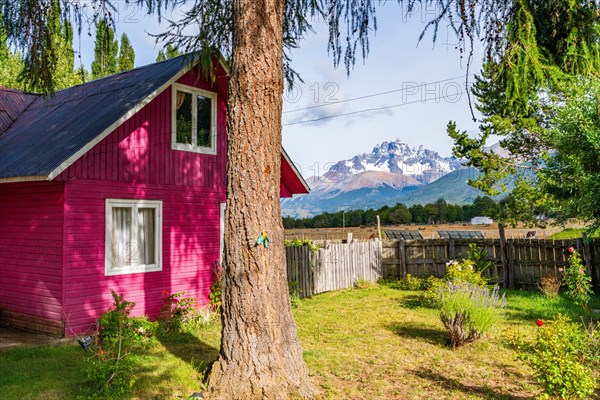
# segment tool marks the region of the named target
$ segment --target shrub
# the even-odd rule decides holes
[[[451,347],[455,348],[474,341],[483,336],[497,321],[501,311],[506,304],[504,295],[500,298],[498,285],[492,290],[464,281],[449,282],[438,291],[438,303],[440,307],[440,317],[450,337]]]
[[[221,308],[222,279],[222,265],[218,262],[214,262],[212,267],[213,273],[213,283],[210,288],[209,299],[212,309],[216,312],[220,312]]]
[[[567,288],[566,294],[575,304],[587,309],[587,304],[590,299],[590,295],[593,293],[591,285],[592,278],[587,274],[580,255],[571,245],[567,251],[570,255],[569,264],[564,271],[564,282]]]
[[[479,286],[485,286],[488,282],[475,267],[474,261],[466,259],[461,261],[453,260],[446,264],[446,271],[445,280],[455,282],[467,282]]]
[[[195,298],[187,297],[183,297],[184,292],[178,292],[170,294],[164,290],[159,318],[159,328],[161,333],[178,332],[195,332],[208,322],[206,316],[195,308],[197,301]]]
[[[429,277],[425,282],[426,290],[420,296],[420,304],[425,307],[429,307],[434,308],[439,307],[439,291],[447,285],[446,281],[442,279],[433,277]]]
[[[473,243],[470,243],[467,255],[467,259],[473,262],[474,269],[478,272],[482,273],[490,269],[494,265],[493,261],[489,259],[489,256],[486,250],[480,247]]]
[[[549,274],[551,275],[546,275],[542,277],[538,283],[538,288],[545,296],[550,297],[556,297],[558,294],[562,283],[562,279],[559,275]]]
[[[406,274],[406,276],[402,278],[398,281],[398,287],[402,290],[412,290],[410,291],[422,290],[423,285],[422,281],[419,277],[415,277],[410,274]]]
[[[379,285],[375,282],[365,279],[361,277],[357,277],[355,282],[354,284],[354,288],[357,289],[367,289],[372,288],[377,286]]]
[[[151,322],[145,317],[129,317],[135,303],[124,300],[123,295],[111,290],[114,305],[110,309],[101,315],[97,322],[96,345],[93,349],[94,353],[92,357],[88,359],[88,363],[83,372],[87,381],[92,387],[95,393],[92,398],[108,399],[125,397],[131,390],[136,380],[135,372],[136,362],[129,357],[132,346],[141,344],[148,346],[151,342],[156,329],[156,323]]]
[[[288,282],[288,291],[289,289],[290,300],[292,308],[296,308],[300,306],[301,304],[300,294],[300,290],[298,286],[298,282],[293,281],[295,282]]]
[[[430,276],[425,279],[421,279],[421,289],[427,291],[433,289],[438,290],[445,282],[444,280],[433,276]]]
[[[316,252],[319,248],[318,246],[314,244],[311,240],[307,239],[304,240],[300,239],[295,239],[291,240],[285,240],[284,243],[286,247],[298,247],[307,246],[310,248],[311,252]]]
[[[534,344],[521,344],[519,358],[525,361],[534,369],[537,380],[545,391],[541,398],[584,399],[593,396],[596,383],[593,378],[593,361],[595,356],[592,351],[597,351],[597,343],[593,343],[594,335],[582,329],[581,325],[572,322],[563,315],[559,315],[554,322],[538,323],[538,331]]]

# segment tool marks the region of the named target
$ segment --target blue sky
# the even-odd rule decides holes
[[[378,30],[371,38],[369,57],[364,61],[359,59],[348,77],[344,68],[334,69],[332,59],[327,53],[327,28],[322,21],[314,22],[316,34],[310,34],[292,54],[294,67],[301,75],[304,83],[284,94],[283,135],[284,146],[305,177],[324,173],[333,163],[360,153],[369,152],[376,144],[398,138],[414,147],[422,145],[448,157],[451,153],[452,142],[445,132],[449,120],[457,120],[459,128],[476,133],[477,123],[472,121],[464,86],[466,71],[466,62],[455,48],[457,39],[449,29],[441,29],[434,47],[429,33],[419,44],[418,39],[426,21],[434,15],[434,9],[416,9],[410,17],[399,5],[388,2],[377,7]],[[160,47],[148,33],[161,33],[165,28],[167,23],[160,24],[155,16],[145,16],[144,11],[133,5],[126,6],[124,2],[118,2],[117,35],[127,33],[136,51],[136,67],[153,62]],[[81,40],[75,39],[74,48],[80,48],[83,63],[88,69],[93,57],[93,36],[88,38],[85,27]],[[480,50],[475,56],[475,62],[470,73],[479,71]],[[369,96],[360,100],[352,99]]]

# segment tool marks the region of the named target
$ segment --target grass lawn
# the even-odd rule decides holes
[[[448,348],[444,329],[435,310],[415,306],[419,292],[399,291],[392,282],[371,288],[327,293],[306,300],[294,311],[297,321],[306,361],[315,381],[322,389],[322,399],[534,399],[538,390],[530,369],[515,359],[515,353],[506,342],[507,334],[535,335],[535,319],[552,319],[559,312],[575,316],[576,309],[562,297],[548,299],[537,293],[520,291],[507,291],[508,308],[502,322],[484,339],[454,351]],[[201,388],[201,379],[209,363],[218,356],[219,326],[210,326],[195,335],[176,335],[160,341],[149,350],[141,350],[133,355],[142,362],[132,398],[141,399],[183,399]],[[76,345],[13,349],[0,354],[0,399],[72,399],[89,394],[80,371],[85,364],[86,353]],[[600,309],[600,299],[595,296],[593,306]]]

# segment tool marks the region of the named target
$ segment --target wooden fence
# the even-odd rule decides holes
[[[286,247],[286,253],[288,282],[296,288],[300,297],[307,297],[323,292],[353,287],[357,280],[362,279],[375,282],[382,274],[382,241],[367,241],[365,242],[339,243],[326,243],[324,247],[312,252],[309,246],[293,247]]]
[[[375,281],[380,277],[391,278],[400,278],[409,274],[420,277],[434,276],[441,277],[445,274],[447,262],[455,259],[466,258],[469,244],[474,243],[487,251],[489,259],[495,262],[486,273],[492,281],[507,286],[532,287],[545,275],[556,274],[567,265],[567,258],[562,251],[572,243],[582,255],[587,271],[592,276],[594,288],[600,288],[600,241],[566,240],[510,239],[506,240],[506,255],[504,265],[500,253],[500,241],[496,239],[425,239],[407,241],[387,240],[383,242],[377,240],[347,243],[323,243],[323,248],[313,251],[307,246],[286,248],[288,282],[297,289],[301,298],[328,291],[350,288],[360,279]]]
[[[407,274],[422,277],[431,275],[440,277],[445,274],[446,263],[451,260],[466,257],[469,244],[473,242],[487,251],[489,259],[495,261],[494,265],[488,273],[489,277],[495,281],[506,285],[527,286],[536,284],[541,277],[550,274],[558,274],[558,269],[566,266],[566,256],[562,253],[566,246],[573,244],[581,252],[588,272],[592,276],[594,284],[597,288],[600,281],[600,241],[593,241],[587,244],[581,240],[547,240],[525,239],[510,239],[506,241],[506,262],[503,266],[500,254],[500,241],[496,239],[458,239],[454,240],[433,239],[407,241],[387,241],[383,242],[382,267],[382,275],[386,277],[395,278],[403,277]]]

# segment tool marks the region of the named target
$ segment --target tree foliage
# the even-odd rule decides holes
[[[133,46],[132,46],[128,37],[124,32],[121,37],[120,44],[118,60],[118,68],[119,72],[127,71],[134,68],[135,60],[135,52]]]
[[[424,205],[416,204],[408,207],[400,203],[393,206],[384,206],[378,209],[340,211],[332,213],[327,212],[308,218],[298,218],[284,217],[283,221],[285,229],[298,228],[317,228],[371,226],[376,225],[376,215],[380,216],[381,225],[401,225],[414,223],[418,224],[466,222],[477,216],[495,216],[499,214],[498,203],[488,196],[479,196],[470,204],[461,205],[449,204],[441,198],[434,203]]]
[[[183,54],[183,53],[179,51],[176,47],[170,44],[168,44],[161,50],[160,50],[156,58],[156,61],[159,62],[174,58]]]
[[[540,187],[551,199],[553,210],[561,220],[576,217],[592,222],[590,232],[597,236],[600,232],[600,199],[598,195],[600,188],[600,85],[596,78],[581,80],[574,85],[567,95],[564,103],[557,106],[552,126],[545,133],[544,139],[553,150],[545,159],[546,165],[539,171]]]
[[[72,24],[68,21],[62,21],[58,16],[60,12],[59,3],[54,3],[50,13],[48,36],[43,39],[45,45],[51,42],[54,50],[54,58],[50,61],[53,67],[53,84],[57,90],[82,83],[83,77],[80,70],[75,70],[74,65],[73,34]],[[10,46],[4,19],[0,23],[0,85],[13,88],[34,91],[43,91],[43,84],[29,81],[25,78],[32,68],[23,57],[21,51]]]
[[[96,36],[94,50],[94,59],[91,65],[91,70],[92,78],[95,79],[114,74],[119,72],[119,62],[118,57],[119,47],[118,42],[115,38],[115,33],[108,20],[102,20],[96,23]]]
[[[498,219],[512,223],[523,221],[533,224],[544,222],[539,216],[549,212],[557,212],[557,198],[548,192],[549,184],[541,185],[541,175],[546,169],[549,160],[560,158],[553,127],[558,122],[555,118],[570,95],[570,87],[582,77],[598,76],[600,72],[600,4],[596,1],[554,0],[550,1],[515,0],[510,3],[512,12],[507,15],[504,44],[494,57],[487,58],[482,71],[476,78],[473,90],[477,102],[476,106],[483,116],[478,137],[471,137],[451,122],[448,126],[448,134],[455,140],[454,155],[464,159],[467,165],[478,168],[483,174],[469,183],[489,194],[496,194],[509,189],[505,184],[509,175],[517,183],[501,205]],[[486,148],[490,141],[499,137],[501,149],[496,151]],[[572,201],[580,204],[583,197],[571,197]]]

